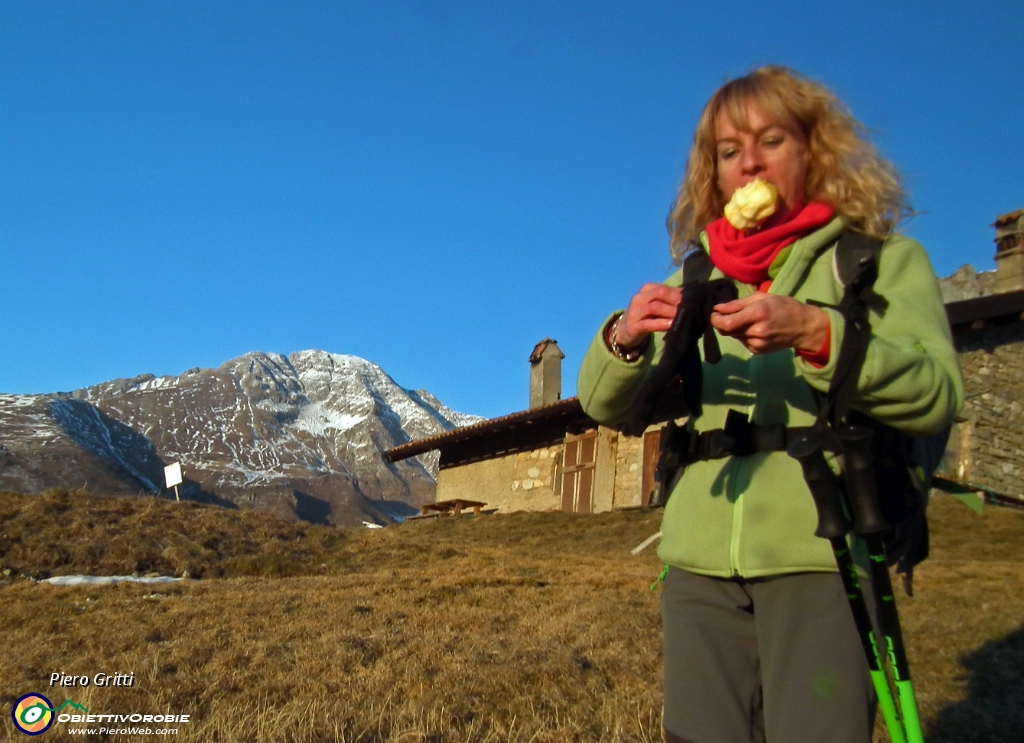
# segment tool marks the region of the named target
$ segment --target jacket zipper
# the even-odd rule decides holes
[[[749,482],[742,471],[748,467],[750,457],[738,457],[733,459],[734,467],[742,472],[737,472],[735,477],[730,478],[730,496],[734,498],[730,551],[730,564],[731,572],[734,577],[740,576],[740,542],[743,525],[743,494],[738,492],[738,482]],[[748,375],[752,389],[757,389],[759,372],[758,359],[752,354],[748,354]],[[745,407],[746,414],[752,417],[757,401],[756,397],[754,403]]]
[[[743,502],[742,495],[736,495],[736,483],[741,479],[738,475],[730,478],[730,497],[734,497],[732,526],[731,530],[730,561],[731,574],[734,578],[740,576],[739,565],[739,549],[740,535],[742,528],[742,514]],[[739,470],[745,466],[744,458],[734,458],[734,464]]]

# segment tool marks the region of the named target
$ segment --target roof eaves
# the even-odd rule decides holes
[[[1007,317],[1024,312],[1024,290],[1019,291],[987,295],[945,304],[947,316],[950,326],[954,328],[978,321],[1002,317]]]
[[[439,434],[409,442],[387,450],[382,455],[386,461],[393,462],[450,445],[472,440],[499,431],[513,429],[521,425],[561,417],[585,416],[578,399],[574,396],[540,407],[524,411],[520,411],[496,418],[487,420]]]

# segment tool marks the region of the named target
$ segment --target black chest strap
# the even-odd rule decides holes
[[[687,430],[670,421],[662,435],[661,450],[675,453],[681,465],[688,465],[694,462],[736,456],[746,456],[757,453],[766,453],[786,450],[789,444],[799,436],[810,431],[812,427],[788,427],[781,424],[764,426],[751,423],[747,415],[735,410],[729,410],[724,428],[700,432]]]

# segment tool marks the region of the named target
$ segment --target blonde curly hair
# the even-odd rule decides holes
[[[685,172],[666,223],[671,238],[670,248],[674,261],[679,262],[691,246],[700,244],[699,236],[708,223],[722,216],[726,200],[718,187],[715,122],[723,111],[737,128],[748,130],[747,106],[755,102],[765,115],[784,125],[798,127],[808,142],[810,157],[806,188],[807,199],[829,204],[853,226],[869,235],[883,239],[892,233],[898,222],[912,212],[896,168],[883,158],[867,138],[865,129],[834,94],[822,85],[782,66],[766,66],[726,83],[713,94],[704,109],[696,129]]]

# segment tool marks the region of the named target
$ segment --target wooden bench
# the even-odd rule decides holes
[[[452,499],[423,505],[420,508],[420,515],[415,518],[446,516],[446,515],[457,516],[461,515],[463,509],[467,509],[472,508],[474,515],[478,516],[486,503],[482,502],[460,499]]]

